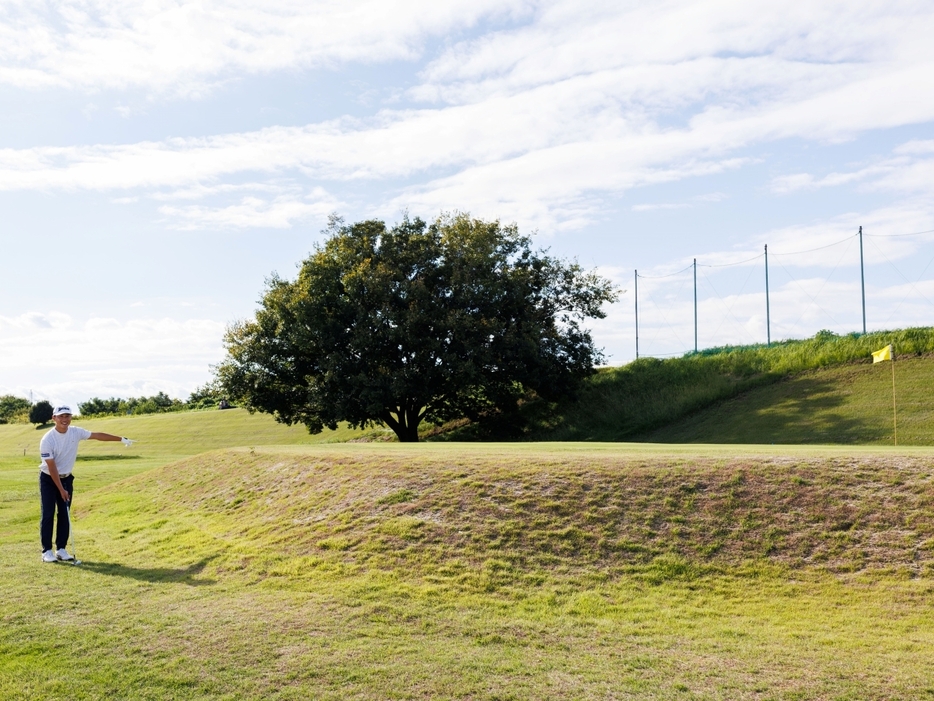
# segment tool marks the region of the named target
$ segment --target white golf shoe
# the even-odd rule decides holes
[[[42,562],[47,563],[51,563],[56,561],[55,553],[51,550],[47,550],[42,553]]]
[[[74,559],[72,555],[67,552],[64,548],[61,548],[55,552],[55,558],[61,561],[73,561]]]

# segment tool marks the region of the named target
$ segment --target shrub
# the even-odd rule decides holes
[[[35,424],[40,425],[45,424],[51,421],[54,410],[52,406],[48,401],[43,400],[33,405],[29,412],[29,422]]]
[[[111,397],[110,399],[103,399],[95,397],[83,403],[78,404],[79,410],[82,416],[105,415],[125,413],[122,409],[123,400]]]
[[[189,408],[194,409],[200,409],[213,407],[217,405],[225,396],[222,389],[219,385],[218,381],[215,379],[196,389],[190,394],[188,401]]]

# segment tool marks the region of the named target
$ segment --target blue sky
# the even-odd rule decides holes
[[[840,333],[861,329],[858,227],[864,226],[868,329],[931,324],[934,311],[934,8],[928,3],[594,2],[503,0],[380,2],[50,2],[0,1],[0,285],[0,392],[76,403],[92,396],[131,396],[164,391],[184,398],[222,357],[224,326],[251,314],[272,271],[288,277],[321,237],[328,214],[395,221],[406,211],[429,219],[451,209],[516,223],[552,252],[598,268],[627,291],[592,330],[614,365],[634,358],[633,270],[640,270],[640,354],[671,356],[694,348],[693,276],[683,269],[698,258],[698,336],[701,347],[766,340],[763,245],[769,245],[771,339],[806,337],[824,328]]]

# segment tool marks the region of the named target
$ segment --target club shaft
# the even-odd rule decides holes
[[[76,549],[74,541],[73,528],[73,524],[71,515],[70,510],[70,504],[66,502],[66,512],[68,520],[69,534],[69,540],[71,544],[72,550],[72,557],[74,557],[76,565],[78,561],[76,554]]]

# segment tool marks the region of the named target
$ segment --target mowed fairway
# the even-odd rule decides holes
[[[276,423],[270,416],[258,414],[251,415],[243,409],[222,411],[184,412],[121,418],[76,419],[74,424],[92,430],[127,436],[138,442],[128,449],[118,444],[88,441],[81,444],[76,471],[76,489],[79,495],[107,483],[202,452],[233,446],[247,446],[277,444],[309,444],[345,441],[365,435],[383,434],[382,431],[356,431],[345,428],[310,436],[303,426],[287,426]],[[0,506],[25,498],[30,502],[38,492],[38,444],[43,434],[51,428],[51,424],[38,429],[31,425],[0,425]]]
[[[8,455],[0,465],[0,578],[0,699],[905,699],[934,698],[934,491],[933,451],[808,447],[725,447],[576,444],[269,445],[262,436],[298,443],[315,439],[240,413],[225,419],[242,425],[231,436],[219,412],[133,419],[111,426],[112,431],[150,439],[132,447],[84,444],[86,455],[122,456],[118,459],[79,461],[76,506],[79,567],[39,563],[35,459]],[[15,447],[23,428],[0,426],[0,446]],[[158,423],[186,419],[192,445]]]

